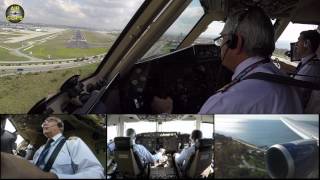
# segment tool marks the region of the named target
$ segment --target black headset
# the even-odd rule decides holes
[[[228,47],[228,48],[233,49],[235,49],[237,47],[238,35],[237,37],[236,32],[241,23],[247,15],[249,11],[249,9],[240,10],[243,11],[240,14],[237,22],[234,29],[233,29],[232,33],[228,34],[228,39],[226,43]]]
[[[57,125],[59,128],[62,128],[63,126],[61,122],[58,122]]]

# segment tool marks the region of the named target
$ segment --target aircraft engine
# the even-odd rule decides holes
[[[267,151],[266,156],[267,168],[269,175],[273,178],[314,178],[318,177],[319,168],[319,148],[318,141],[314,140],[300,140],[294,141],[288,143],[278,144],[271,146]]]

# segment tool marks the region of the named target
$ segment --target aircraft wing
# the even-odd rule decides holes
[[[312,139],[319,140],[319,127],[317,126],[312,125],[302,121],[298,121],[285,117],[281,117],[281,121],[286,125],[293,131],[302,138],[305,139]]]

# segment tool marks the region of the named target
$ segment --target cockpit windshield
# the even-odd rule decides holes
[[[199,0],[193,0],[177,19],[170,27],[161,37],[150,49],[143,57],[142,59],[159,56],[170,52],[178,47],[178,46],[192,29],[204,14],[204,11],[201,5]]]

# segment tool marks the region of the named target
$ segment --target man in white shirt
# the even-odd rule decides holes
[[[130,142],[133,146],[133,150],[139,157],[142,164],[145,165],[149,163],[154,164],[155,164],[161,160],[163,160],[166,158],[162,156],[165,151],[164,149],[160,149],[160,151],[153,155],[142,145],[138,144],[135,144],[136,134],[135,130],[131,128],[129,128],[128,130],[127,128],[126,135],[131,138],[130,139],[131,142]]]
[[[198,140],[202,138],[202,132],[199,130],[194,130],[191,134],[190,138],[191,142],[191,146],[182,150],[183,151],[179,154],[180,153],[175,153],[174,156],[176,164],[177,164],[182,171],[185,171],[185,169],[190,158],[195,152],[195,143],[199,141]]]
[[[295,47],[297,58],[301,60],[297,67],[293,76],[295,79],[307,81],[312,82],[318,84],[320,84],[320,61],[317,57],[316,52],[320,42],[320,34],[315,30],[309,30],[307,31],[303,31],[301,32],[297,42],[296,41]],[[305,107],[309,100],[311,95],[312,90],[311,89],[299,88],[301,94],[300,94],[303,104],[304,108]]]
[[[290,86],[259,79],[245,79],[248,75],[259,72],[283,76],[287,76],[276,67],[270,60],[270,58],[275,48],[274,35],[274,28],[270,19],[261,8],[256,7],[234,13],[229,16],[221,33],[221,36],[215,40],[221,48],[221,53],[222,65],[234,72],[231,83],[230,83],[210,97],[204,104],[200,110],[199,114],[233,113],[244,114],[265,114],[302,113],[303,111],[297,88]],[[173,104],[168,100],[164,100],[160,101],[154,97],[152,104],[154,112],[165,111],[161,113],[171,113],[170,108],[165,108],[163,104],[169,107],[168,104]]]
[[[95,179],[101,179],[105,178],[104,169],[100,163],[92,152],[89,148],[80,138],[76,137],[71,137],[67,140],[62,134],[64,129],[64,125],[62,120],[56,117],[49,117],[42,123],[43,133],[48,139],[47,143],[39,148],[36,152],[33,158],[32,163],[39,167],[41,169],[45,171],[50,171],[50,173],[60,179],[80,179],[84,178]],[[54,160],[51,168],[46,170],[47,165],[48,167],[48,162],[52,154],[62,141],[65,141],[61,149],[58,153],[55,160]]]

